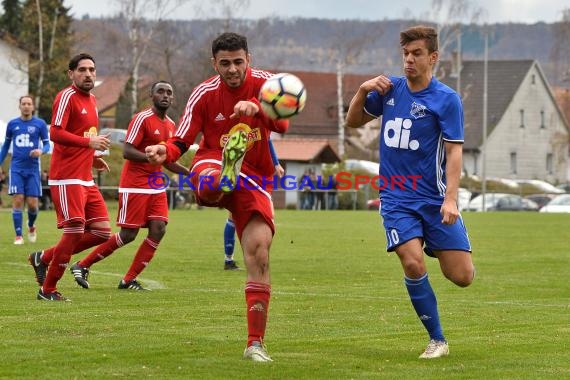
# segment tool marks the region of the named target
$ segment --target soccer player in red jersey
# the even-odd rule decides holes
[[[28,258],[36,273],[36,278],[41,287],[37,296],[38,300],[59,301],[69,301],[63,296],[57,291],[57,283],[62,276],[73,254],[102,243],[110,237],[111,231],[107,209],[102,196],[93,180],[92,168],[99,170],[109,170],[107,163],[100,157],[96,156],[96,152],[108,149],[110,141],[107,135],[98,135],[98,115],[95,97],[91,93],[95,83],[96,71],[94,58],[82,52],[71,59],[68,66],[68,75],[72,84],[58,93],[53,103],[50,136],[54,146],[50,167],[49,180],[50,189],[57,216],[57,227],[64,230],[59,242],[54,246],[42,252],[34,252]]]
[[[272,75],[268,72],[251,68],[246,37],[233,33],[223,33],[212,42],[212,63],[217,75],[197,86],[190,96],[183,116],[174,137],[165,144],[146,147],[146,153],[152,163],[175,162],[195,141],[200,132],[203,136],[191,166],[191,179],[198,201],[205,206],[223,207],[231,212],[243,250],[247,276],[245,291],[247,310],[248,338],[243,358],[255,361],[266,362],[272,361],[263,344],[271,291],[269,265],[269,251],[275,229],[271,196],[273,184],[261,178],[272,178],[275,170],[269,150],[268,140],[271,131],[283,133],[288,129],[288,120],[271,120],[261,111],[257,97],[262,84]]]
[[[118,285],[118,289],[148,290],[137,281],[137,277],[151,261],[160,242],[165,233],[168,220],[168,205],[166,191],[168,184],[166,175],[161,172],[161,165],[150,164],[144,150],[146,146],[164,142],[174,134],[175,124],[166,114],[173,101],[173,87],[169,82],[159,81],[152,85],[150,91],[152,106],[134,115],[129,125],[124,145],[124,157],[127,161],[123,167],[120,179],[119,196],[119,206],[117,225],[121,227],[120,232],[115,234],[108,240],[94,249],[90,254],[75,264],[70,269],[77,283],[84,288],[89,288],[88,278],[89,268],[95,263],[110,255],[117,249],[133,241],[136,237],[140,228],[148,228],[148,235],[139,247],[128,271]],[[188,169],[177,163],[165,164],[169,170],[188,175]]]

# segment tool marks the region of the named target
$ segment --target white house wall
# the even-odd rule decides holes
[[[564,124],[539,70],[533,65],[499,123],[488,137],[486,154],[487,158],[486,177],[495,177],[519,179],[539,179],[553,183],[566,182],[568,162],[568,132],[565,128]],[[550,152],[553,156],[553,166],[551,174],[547,170],[547,156]],[[474,156],[468,154],[465,167],[472,170],[474,162]],[[511,170],[511,153],[516,153],[516,173]],[[478,174],[481,175],[481,153],[477,159]],[[524,129],[521,125],[521,109],[524,109]],[[544,110],[544,128],[541,128],[541,110]],[[533,75],[535,83],[532,85]]]
[[[0,120],[6,122],[19,115],[18,104],[19,97],[28,94],[28,76],[27,72],[28,62],[28,54],[23,50],[13,46],[0,39]],[[4,139],[5,132],[1,131],[1,140]]]

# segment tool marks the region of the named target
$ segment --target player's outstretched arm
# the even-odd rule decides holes
[[[123,158],[131,161],[140,162],[148,162],[148,160],[147,155],[143,152],[139,151],[135,146],[129,143],[125,142],[123,145]]]
[[[181,164],[177,162],[172,162],[174,163],[167,163],[162,165],[168,170],[174,173],[177,173],[187,175],[190,173],[189,169]]]

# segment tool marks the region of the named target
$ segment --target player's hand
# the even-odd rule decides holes
[[[460,214],[455,200],[448,199],[444,199],[444,201],[440,210],[440,214],[442,215],[442,223],[448,225],[454,224],[457,220]]]
[[[285,173],[285,169],[280,165],[282,164],[277,164],[279,165],[275,165],[275,174],[280,178],[282,178],[283,177]]]
[[[101,151],[105,151],[105,150],[109,149],[110,145],[110,134],[106,134],[104,135],[91,136],[90,138],[89,145],[90,148]]]
[[[161,144],[159,145],[155,145],[147,146],[145,149],[145,153],[149,162],[156,165],[163,164],[166,159],[166,146]]]
[[[100,157],[95,157],[93,161],[93,165],[92,166],[98,171],[103,171],[110,172],[110,168],[108,164]]]
[[[34,149],[30,151],[29,156],[33,158],[36,158],[41,156],[42,155],[42,151],[39,149]]]
[[[241,116],[253,116],[259,112],[259,108],[255,103],[248,101],[239,101],[234,107],[234,111],[235,112],[230,115],[230,119],[235,119],[240,117]]]
[[[360,89],[364,91],[367,94],[372,91],[376,90],[382,95],[384,95],[391,89],[393,85],[389,78],[383,75],[380,75],[361,84]]]

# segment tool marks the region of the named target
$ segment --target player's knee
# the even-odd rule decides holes
[[[138,231],[128,230],[122,230],[120,233],[120,237],[124,245],[125,245],[135,240]]]
[[[402,266],[405,274],[413,278],[418,278],[422,276],[422,275],[426,273],[426,268],[424,263],[420,261],[416,260],[405,260],[403,261],[402,262]]]
[[[464,270],[458,273],[455,273],[449,276],[446,276],[448,279],[458,286],[462,287],[466,287],[472,284],[475,275],[475,271],[474,267],[470,267],[472,268],[468,270]]]
[[[166,232],[166,225],[163,223],[159,223],[157,224],[152,226],[149,230],[149,237],[156,241],[160,241],[164,236]]]

